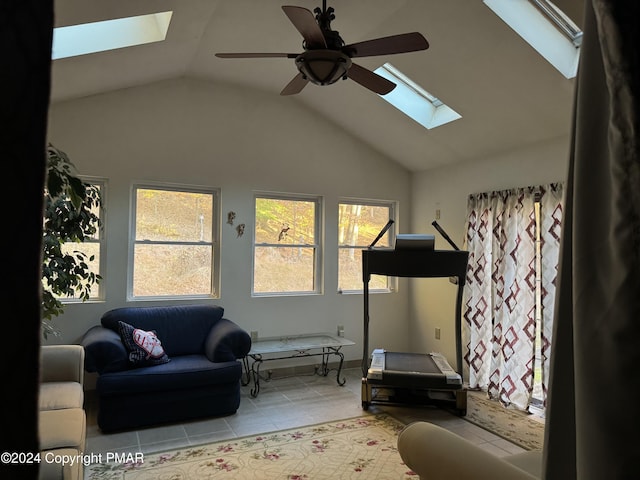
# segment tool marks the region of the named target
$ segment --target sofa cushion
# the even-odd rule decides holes
[[[62,448],[53,450],[49,452],[43,452],[48,461],[41,460],[38,475],[38,480],[50,480],[54,479],[75,480],[83,480],[83,464],[80,460],[72,462],[66,459],[75,459],[84,453],[72,448]]]
[[[81,452],[84,451],[86,434],[86,415],[84,410],[80,408],[70,408],[66,409],[39,411],[39,438],[41,450],[48,450],[60,448],[72,448]]]
[[[171,361],[165,352],[161,342],[154,331],[147,331],[133,326],[120,320],[118,323],[118,330],[123,343],[128,352],[129,362],[135,367],[149,366],[163,364]]]
[[[214,305],[187,305],[183,306],[174,305],[162,307],[157,306],[149,307],[125,307],[113,309],[105,313],[101,319],[101,324],[105,327],[118,332],[118,322],[122,321],[135,327],[148,331],[155,331],[157,336],[162,340],[164,349],[168,356],[172,358],[178,355],[203,354],[205,340],[211,329],[223,317],[224,311],[222,307]]]
[[[242,373],[242,364],[236,361],[228,362],[212,363],[204,355],[184,355],[172,358],[171,362],[165,364],[128,370],[120,372],[106,373],[99,376],[96,383],[96,388],[101,396],[129,394],[144,392],[157,392],[161,395],[163,391],[187,389],[209,385],[213,386],[221,384],[238,383]]]
[[[84,379],[84,366],[85,352],[81,345],[73,344],[66,344],[62,345],[43,345],[40,352],[41,356],[40,382],[52,382],[71,381],[83,383]]]
[[[39,397],[39,410],[54,410],[70,408],[83,408],[84,398],[84,393],[82,384],[75,382],[46,382],[40,384]]]

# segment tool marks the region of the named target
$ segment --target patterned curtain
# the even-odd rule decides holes
[[[469,263],[464,295],[464,310],[465,374],[471,388],[477,388],[487,391],[489,397],[498,399],[505,405],[523,409],[528,409],[534,387],[535,343],[537,330],[536,317],[536,271],[540,268],[543,272],[541,280],[543,376],[543,396],[548,382],[548,357],[551,341],[554,290],[559,246],[559,224],[562,208],[562,188],[559,183],[545,186],[521,188],[470,195],[468,199],[468,214],[465,243],[469,253]],[[540,205],[541,232],[541,255],[539,264],[536,248],[537,237],[535,204],[539,199]]]
[[[540,234],[541,298],[541,350],[543,403],[546,408],[549,383],[550,359],[551,353],[556,284],[559,267],[560,240],[563,206],[563,184],[555,183],[541,188],[540,205]]]

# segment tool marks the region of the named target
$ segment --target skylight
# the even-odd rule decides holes
[[[397,85],[391,92],[381,97],[408,116],[428,129],[431,129],[460,118],[461,116],[437,98],[418,85],[389,63],[386,63],[374,71],[379,75],[393,82]]]
[[[138,45],[161,41],[165,39],[173,11],[166,11],[157,13],[68,26],[55,28],[53,34],[52,60]]]
[[[579,54],[582,37],[582,32],[558,7],[548,0],[483,0],[483,2],[535,49],[550,63],[567,78],[572,78],[576,76],[579,59]]]

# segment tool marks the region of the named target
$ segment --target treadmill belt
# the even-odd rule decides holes
[[[393,352],[386,352],[386,356],[385,371],[392,372],[420,374],[433,374],[442,375],[440,370],[434,361],[431,355],[427,354],[416,354]]]
[[[431,388],[458,389],[462,387],[461,377],[453,370],[441,355],[395,352],[386,352],[385,353],[385,363],[382,372],[382,378],[370,378],[371,384],[388,385],[395,385],[404,387],[421,388],[426,389]]]

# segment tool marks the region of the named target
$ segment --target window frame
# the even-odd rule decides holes
[[[128,243],[127,283],[126,297],[128,301],[178,300],[207,299],[220,299],[220,284],[221,230],[220,225],[221,211],[220,188],[216,187],[167,183],[161,182],[136,182],[131,185],[129,238]],[[209,293],[204,294],[164,295],[154,295],[138,296],[134,295],[135,249],[137,245],[151,245],[153,244],[178,245],[195,245],[210,244],[212,257],[211,270],[211,281]],[[137,204],[137,193],[141,190],[157,190],[180,193],[188,193],[207,194],[212,196],[211,242],[136,240]]]
[[[398,202],[392,200],[370,199],[347,197],[342,197],[338,199],[337,232],[337,294],[362,294],[364,289],[364,285],[358,289],[342,289],[340,286],[340,266],[341,250],[354,249],[366,249],[370,245],[357,245],[341,244],[339,237],[340,228],[339,221],[339,210],[342,205],[356,205],[376,207],[385,207],[389,208],[389,219],[394,221],[387,232],[389,241],[387,248],[393,248],[393,240],[396,236],[398,209]],[[387,288],[370,288],[368,293],[392,293],[397,291],[398,287],[398,281],[397,277],[387,276],[379,276],[386,279]],[[360,272],[362,277],[362,266],[360,263]],[[376,244],[377,248],[383,246]]]
[[[324,213],[324,198],[319,195],[262,191],[253,191],[253,206],[254,224],[252,242],[251,285],[251,297],[275,297],[320,295],[324,293],[323,249],[324,231],[323,227]],[[293,248],[314,248],[313,280],[314,290],[300,291],[287,291],[255,292],[256,254],[256,247]],[[313,202],[315,206],[314,231],[314,244],[288,244],[284,245],[276,243],[256,242],[257,223],[256,206],[258,199],[270,199],[288,201]]]

